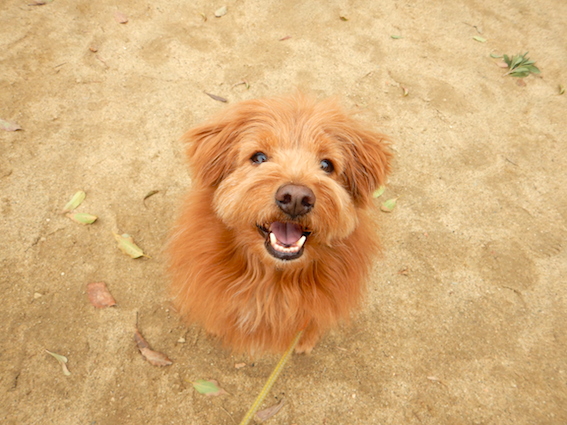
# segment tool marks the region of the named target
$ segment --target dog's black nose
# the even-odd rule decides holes
[[[286,184],[278,189],[275,196],[276,203],[281,210],[293,218],[306,214],[313,208],[316,198],[312,190],[305,186],[292,184]]]

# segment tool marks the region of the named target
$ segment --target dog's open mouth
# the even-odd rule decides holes
[[[257,225],[261,234],[265,239],[265,246],[268,252],[276,258],[283,260],[291,260],[299,258],[303,253],[306,241],[311,233],[298,224],[290,222],[274,222],[267,225]]]

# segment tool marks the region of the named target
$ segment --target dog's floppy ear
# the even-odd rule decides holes
[[[389,141],[387,137],[381,134],[359,128],[354,122],[353,125],[343,127],[341,136],[346,146],[348,160],[347,160],[344,173],[346,186],[353,197],[355,204],[362,207],[368,205],[371,199],[371,195],[375,189],[385,184],[387,176],[390,171],[390,162],[392,154],[389,148]]]
[[[182,139],[187,145],[186,152],[188,157],[193,179],[200,185],[216,187],[233,169],[235,154],[233,149],[235,138],[238,133],[236,128],[238,123],[230,119],[226,116],[221,116],[217,120],[206,123],[189,130]]]

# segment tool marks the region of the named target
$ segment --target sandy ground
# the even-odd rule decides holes
[[[285,397],[285,405],[270,424],[567,424],[567,299],[565,290],[567,218],[567,94],[560,96],[558,86],[567,84],[567,3],[562,0],[463,0],[451,2],[399,1],[240,1],[216,2],[171,0],[127,1],[56,0],[42,6],[28,6],[34,0],[4,0],[0,7],[0,118],[19,123],[23,131],[0,131],[0,422],[8,424],[238,424],[278,359],[233,357],[197,328],[183,326],[169,304],[162,250],[182,196],[190,184],[178,141],[183,132],[224,106],[203,91],[235,101],[301,89],[320,97],[336,95],[363,120],[394,138],[396,166],[384,198],[400,196],[395,212],[379,215],[385,254],[375,265],[366,306],[350,324],[329,333],[310,356],[294,356],[272,391],[265,406]],[[523,86],[497,66],[490,53],[518,54],[528,51],[543,73],[525,78]],[[175,364],[160,369],[143,360],[132,340],[138,314],[138,326],[152,347],[167,354]],[[74,191],[85,190],[88,196],[78,210],[100,216],[95,225],[80,226],[59,213]],[[119,304],[105,310],[94,309],[87,300],[86,283],[104,280]],[[112,232],[130,233],[151,258],[131,259],[116,249]],[[210,399],[195,392],[190,382],[202,378],[215,378],[230,394]],[[71,375],[67,377],[46,349],[68,356]],[[226,3],[229,13],[216,19],[213,12]],[[116,11],[128,16],[128,24],[117,23]],[[155,189],[160,192],[142,202],[145,195]]]

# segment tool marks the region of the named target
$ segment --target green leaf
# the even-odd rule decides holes
[[[95,222],[96,221],[98,217],[87,213],[69,213],[65,215],[72,220],[80,224],[85,225],[91,224]]]
[[[394,39],[402,39],[403,37],[399,35],[391,35],[391,38]]]
[[[381,197],[385,190],[385,186],[381,186],[373,192],[372,197],[374,198],[376,198]]]
[[[478,36],[474,36],[473,38],[474,40],[479,42],[484,43],[487,41],[485,38]]]
[[[216,396],[226,394],[226,391],[218,386],[218,382],[214,380],[196,380],[198,381],[192,382],[192,384],[196,391],[202,394],[209,396]]]
[[[516,55],[511,58],[504,54],[504,61],[508,64],[509,70],[505,75],[509,75],[522,78],[527,76],[531,73],[537,74],[541,71],[534,65],[535,61],[528,59],[527,52],[522,55]]]
[[[502,58],[502,55],[497,55],[493,53],[492,54],[491,52],[490,57],[495,58],[495,59]]]
[[[62,213],[66,213],[71,211],[75,209],[83,202],[86,197],[86,193],[83,191],[77,191],[73,196],[69,202],[64,206]]]
[[[517,67],[513,69],[511,73],[521,73],[528,72],[529,74],[529,69],[527,67],[523,67]]]
[[[392,212],[396,205],[397,201],[398,198],[396,197],[397,198],[390,199],[384,202],[381,207],[381,211],[389,213],[390,212]]]
[[[513,69],[517,67],[522,61],[523,58],[520,56],[516,56],[514,57],[513,57],[510,64],[510,68]]]

